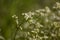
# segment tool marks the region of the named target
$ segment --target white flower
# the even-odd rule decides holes
[[[22,29],[22,27],[20,26],[21,31]]]
[[[25,14],[25,17],[23,17],[27,20],[28,20],[29,16],[30,15]]]
[[[2,36],[0,36],[0,39],[4,40],[6,39]]]
[[[36,20],[35,19],[31,19],[30,18],[29,23],[31,23],[35,24],[36,22]]]
[[[17,18],[16,21],[17,25],[19,23]]]
[[[31,16],[35,14],[36,13],[30,11],[30,12],[27,13]]]
[[[39,13],[40,11],[40,10],[39,8],[38,10],[35,11]]]
[[[41,33],[44,33],[44,31],[41,31]]]
[[[60,10],[58,10],[59,15],[60,14]]]
[[[15,18],[16,23],[18,24],[18,16],[14,15],[13,14],[12,18]]]
[[[44,38],[47,39],[49,37],[45,35],[44,34]]]
[[[40,9],[41,12],[45,12],[45,9]]]
[[[42,12],[40,12],[41,16],[45,16],[46,15]]]
[[[30,32],[26,33],[29,35],[30,35]]]
[[[29,11],[28,13],[22,13],[22,15],[26,16],[24,17],[27,21],[29,18],[33,18],[31,17],[36,13],[32,12]]]
[[[12,18],[16,17],[16,15],[13,15]]]
[[[57,6],[57,8],[60,8],[60,3],[58,2],[56,2]]]
[[[49,13],[52,11],[50,10],[49,7],[46,6],[45,9],[46,12]]]
[[[23,28],[28,28],[29,27],[29,23],[27,22],[26,23],[25,22],[23,26],[25,27]]]
[[[51,36],[55,37],[56,35],[52,33],[51,32]]]
[[[45,22],[48,22],[49,21],[48,18],[45,18]]]
[[[41,40],[44,38],[42,37],[40,37]]]

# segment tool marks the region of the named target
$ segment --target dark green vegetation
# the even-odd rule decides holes
[[[37,34],[39,34],[40,36],[45,34],[42,34],[40,35],[40,33],[38,33],[36,34],[36,33],[32,33],[32,32],[30,32],[31,31],[31,28],[25,29],[23,25],[25,25],[25,23],[30,20],[26,20],[22,14],[22,13],[26,12],[26,13],[30,11],[34,11],[38,9],[45,8],[45,6],[48,6],[51,9],[52,13],[49,14],[52,14],[52,13],[57,13],[58,11],[60,11],[60,9],[59,8],[54,9],[52,8],[55,5],[56,2],[59,2],[59,0],[0,0],[0,28],[1,30],[0,30],[0,35],[1,37],[0,37],[0,40],[2,40],[3,39],[4,40],[5,39],[5,40],[15,40],[16,39],[16,40],[31,40],[29,39],[30,38],[32,37],[32,34],[33,34],[33,36],[36,36]],[[43,18],[42,16],[37,16],[37,15],[40,15],[36,13],[37,15],[33,16],[34,17],[34,20],[39,19],[39,20],[36,21],[41,23],[41,24],[44,25],[44,27],[47,26],[47,28],[42,28],[41,29],[37,27],[39,30],[45,30],[45,29],[48,30],[49,28],[48,28],[49,26],[52,28],[49,31],[51,30],[54,30],[55,33],[55,30],[57,30],[57,33],[60,33],[58,32],[60,25],[59,26],[58,28],[55,28],[55,24],[53,25],[53,29],[52,26],[50,25],[51,24],[51,22],[53,23],[60,24],[59,22],[60,22],[60,20],[53,19],[51,21],[49,21],[49,23],[44,22],[45,20],[44,19],[45,16]],[[18,17],[19,24],[16,23],[16,19],[15,18],[12,18],[13,15],[17,15]],[[60,40],[60,37],[59,36],[56,36],[56,38],[55,37],[53,37],[50,40]],[[19,30],[17,30],[17,25],[20,27],[21,25],[23,30],[21,30],[21,28]],[[28,32],[29,33],[29,32],[31,33],[31,35],[26,36]],[[19,38],[15,38],[16,35],[20,35]],[[30,26],[34,26],[35,24],[32,24]],[[39,38],[35,40],[40,40]],[[60,16],[60,14],[57,15],[57,16]],[[50,35],[48,31],[48,35]],[[56,23],[56,21],[59,21]],[[29,23],[26,24],[29,25]],[[42,40],[45,40],[45,39],[42,39]],[[46,40],[49,40],[49,39],[46,39]],[[48,15],[51,16],[51,15]],[[41,18],[38,18],[41,17]],[[50,18],[50,17],[47,17]],[[41,21],[38,21],[41,20]],[[35,27],[33,28],[34,29]],[[26,35],[23,34],[26,34]],[[33,40],[33,38],[32,39]],[[54,29],[55,28],[55,29]],[[17,30],[17,31],[16,31]],[[17,31],[18,31],[18,32]],[[16,32],[17,32],[17,33]],[[47,33],[47,32],[46,32]],[[58,34],[57,34],[58,35]],[[22,35],[22,36],[21,35]],[[21,36],[21,37],[20,36]],[[25,36],[26,36],[26,37]],[[50,37],[50,36],[49,36]]]

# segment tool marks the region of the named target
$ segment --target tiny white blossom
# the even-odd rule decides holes
[[[60,8],[60,3],[58,2],[56,2],[57,6],[57,8]]]
[[[46,15],[42,12],[40,12],[41,16],[45,16]]]
[[[20,26],[21,31],[22,29],[22,27]]]
[[[44,34],[44,38],[47,39],[49,37],[45,35]]]
[[[46,17],[45,20],[45,22],[48,22],[49,21]]]
[[[30,16],[34,15],[36,13],[29,11],[31,12],[28,12]]]
[[[31,20],[30,18],[29,23],[34,23],[35,25],[36,21],[37,20],[32,19]]]
[[[39,8],[38,10],[35,11],[39,13],[40,11],[40,10]]]
[[[44,31],[41,31],[41,33],[44,33]]]
[[[2,36],[0,36],[0,39],[4,40],[6,39]]]
[[[55,37],[56,35],[52,33],[51,32],[51,36]]]
[[[12,18],[16,17],[16,15],[13,15]]]
[[[25,27],[23,28],[28,28],[29,27],[29,23],[27,22],[26,23],[25,22],[23,26]]]
[[[52,11],[49,9],[50,8],[46,6],[45,9],[47,13],[50,13]]]
[[[23,17],[27,20],[29,17],[30,16],[26,13],[25,12],[25,17]]]
[[[17,25],[19,23],[17,18],[16,21]]]

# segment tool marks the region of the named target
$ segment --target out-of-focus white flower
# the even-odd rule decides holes
[[[29,23],[31,23],[35,24],[36,22],[36,20],[35,19],[31,19],[30,18]]]
[[[12,18],[15,18],[16,23],[18,24],[18,16],[14,15],[13,14]]]
[[[60,20],[60,17],[57,16],[56,19],[59,20]]]
[[[22,15],[25,15],[25,13],[22,13]]]
[[[28,35],[30,35],[30,32],[27,32]]]
[[[35,14],[36,13],[30,11],[30,12],[27,13],[31,16]]]
[[[41,12],[45,12],[45,9],[39,9],[35,11],[39,13]]]
[[[0,39],[4,40],[6,39],[2,36],[0,36]]]
[[[45,18],[45,22],[48,22],[49,21],[48,18]]]
[[[29,27],[29,23],[27,22],[26,23],[25,22],[23,26],[25,27],[23,28],[28,28]]]
[[[57,16],[53,13],[51,17],[51,19],[57,18],[55,17]]]
[[[31,32],[34,33],[38,33],[36,31],[32,30]]]
[[[12,18],[17,18],[15,19],[19,18],[15,15],[13,15]]]
[[[35,11],[39,13],[40,11],[40,10],[39,8],[38,10]]]
[[[37,29],[34,29],[34,31],[39,32],[39,31],[38,27]]]
[[[46,15],[42,12],[40,12],[41,16],[45,16]]]
[[[27,13],[23,13],[21,14],[25,16],[23,17],[27,20],[29,19],[27,18],[32,18],[32,17],[35,13],[30,11]]]
[[[36,24],[37,29],[38,28],[43,27],[43,25],[41,25],[38,21]]]
[[[41,12],[45,12],[45,9],[40,9]]]
[[[57,8],[60,8],[60,3],[58,2],[56,2]]]
[[[21,31],[22,29],[22,27],[20,26]]]
[[[17,18],[16,21],[17,25],[19,23]]]
[[[40,23],[38,21],[36,24],[37,27],[40,27]]]
[[[51,36],[53,37],[57,36],[55,34],[51,33]]]
[[[45,9],[46,12],[49,13],[52,11],[50,10],[49,7],[46,6]]]
[[[40,37],[40,40],[44,39],[42,38],[44,37]]]
[[[41,33],[44,33],[44,31],[41,31]]]
[[[24,17],[26,20],[31,17],[26,13],[25,12],[25,17]]]
[[[60,14],[60,10],[58,10],[59,15]]]
[[[12,18],[16,17],[16,15],[13,15]]]
[[[47,39],[49,37],[45,35],[44,34],[44,38]]]

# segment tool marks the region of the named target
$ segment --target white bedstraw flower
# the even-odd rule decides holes
[[[40,37],[41,40],[44,38],[42,37]]]
[[[60,3],[58,2],[56,2],[57,8],[60,8]]]
[[[25,27],[23,28],[28,28],[29,27],[29,23],[27,22],[26,23],[25,22],[23,26]]]
[[[38,22],[37,21],[36,26],[40,26],[40,23]]]
[[[60,14],[60,10],[58,10],[59,15]]]
[[[45,35],[44,34],[44,38],[47,39],[49,37]]]
[[[41,16],[45,16],[46,15],[42,12],[40,12]]]
[[[48,22],[49,21],[48,18],[45,18],[45,22]]]
[[[39,13],[40,11],[40,10],[39,8],[38,10],[35,11]]]
[[[28,18],[32,18],[32,16],[36,13],[29,11],[31,12],[26,13],[22,13],[22,15],[24,15],[26,20],[28,20]]]
[[[30,16],[34,15],[36,13],[29,11],[31,12],[28,12]]]
[[[44,31],[41,31],[41,33],[44,33]]]
[[[52,11],[50,10],[49,7],[46,6],[45,9],[46,12],[49,13]]]
[[[20,26],[21,31],[22,29],[22,27]]]
[[[30,18],[29,23],[31,23],[35,24],[36,22],[36,20],[35,19],[31,19]]]
[[[45,9],[40,9],[41,12],[45,12]]]
[[[18,16],[14,15],[13,14],[12,18],[15,18],[16,23],[18,24]]]
[[[4,40],[6,39],[2,36],[0,36],[0,39]]]
[[[16,19],[16,23],[18,24],[18,19]]]
[[[12,18],[15,18],[16,16],[17,15],[13,15]]]
[[[22,15],[25,15],[25,13],[22,13]]]
[[[42,25],[38,22],[37,21],[36,26],[39,28],[44,26]]]
[[[55,34],[51,33],[51,36],[53,37],[57,36]]]

